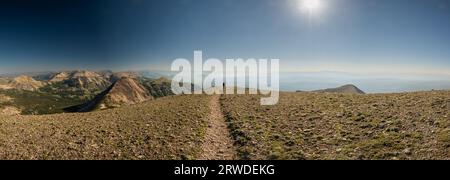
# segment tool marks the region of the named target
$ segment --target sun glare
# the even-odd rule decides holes
[[[306,10],[308,13],[313,14],[311,13],[316,13],[320,11],[322,7],[322,1],[320,0],[300,0],[300,6],[302,10]]]

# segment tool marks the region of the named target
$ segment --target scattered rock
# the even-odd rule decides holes
[[[412,153],[410,148],[407,148],[403,150],[402,153],[406,154],[407,155],[411,155]]]

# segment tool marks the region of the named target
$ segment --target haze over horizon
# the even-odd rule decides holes
[[[0,2],[0,73],[52,71],[80,69],[101,70],[109,69],[118,71],[131,70],[168,70],[173,60],[177,58],[193,59],[193,50],[203,50],[205,58],[275,58],[280,59],[282,79],[292,79],[292,73],[296,79],[305,78],[300,80],[317,84],[303,87],[296,86],[288,89],[307,89],[346,82],[358,83],[358,79],[365,79],[361,84],[366,87],[387,86],[375,82],[404,83],[412,83],[415,88],[398,88],[402,89],[422,89],[416,86],[423,84],[427,88],[450,88],[450,9],[450,2],[445,0],[318,0],[316,4],[304,5],[304,0],[232,0],[222,1],[200,0],[139,0],[123,1],[119,0],[65,1],[48,0],[36,1],[24,0],[20,1],[7,0]],[[321,73],[316,76],[304,76],[304,73],[314,74]],[[305,83],[300,81],[291,83]],[[309,82],[314,80],[322,82]]]

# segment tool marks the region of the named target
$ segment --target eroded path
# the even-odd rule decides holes
[[[221,109],[220,102],[220,95],[216,95],[212,97],[210,104],[211,112],[209,126],[206,132],[204,141],[202,145],[202,152],[199,158],[201,160],[232,160],[237,158],[235,149],[233,145],[233,141],[227,127],[224,116]]]

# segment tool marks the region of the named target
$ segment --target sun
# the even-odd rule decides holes
[[[322,1],[320,0],[300,0],[300,7],[302,10],[306,10],[307,12],[311,14],[313,13],[317,13],[321,10],[322,6]]]
[[[320,1],[318,0],[303,0],[303,4],[305,8],[311,10],[315,10],[319,8],[320,6]]]

